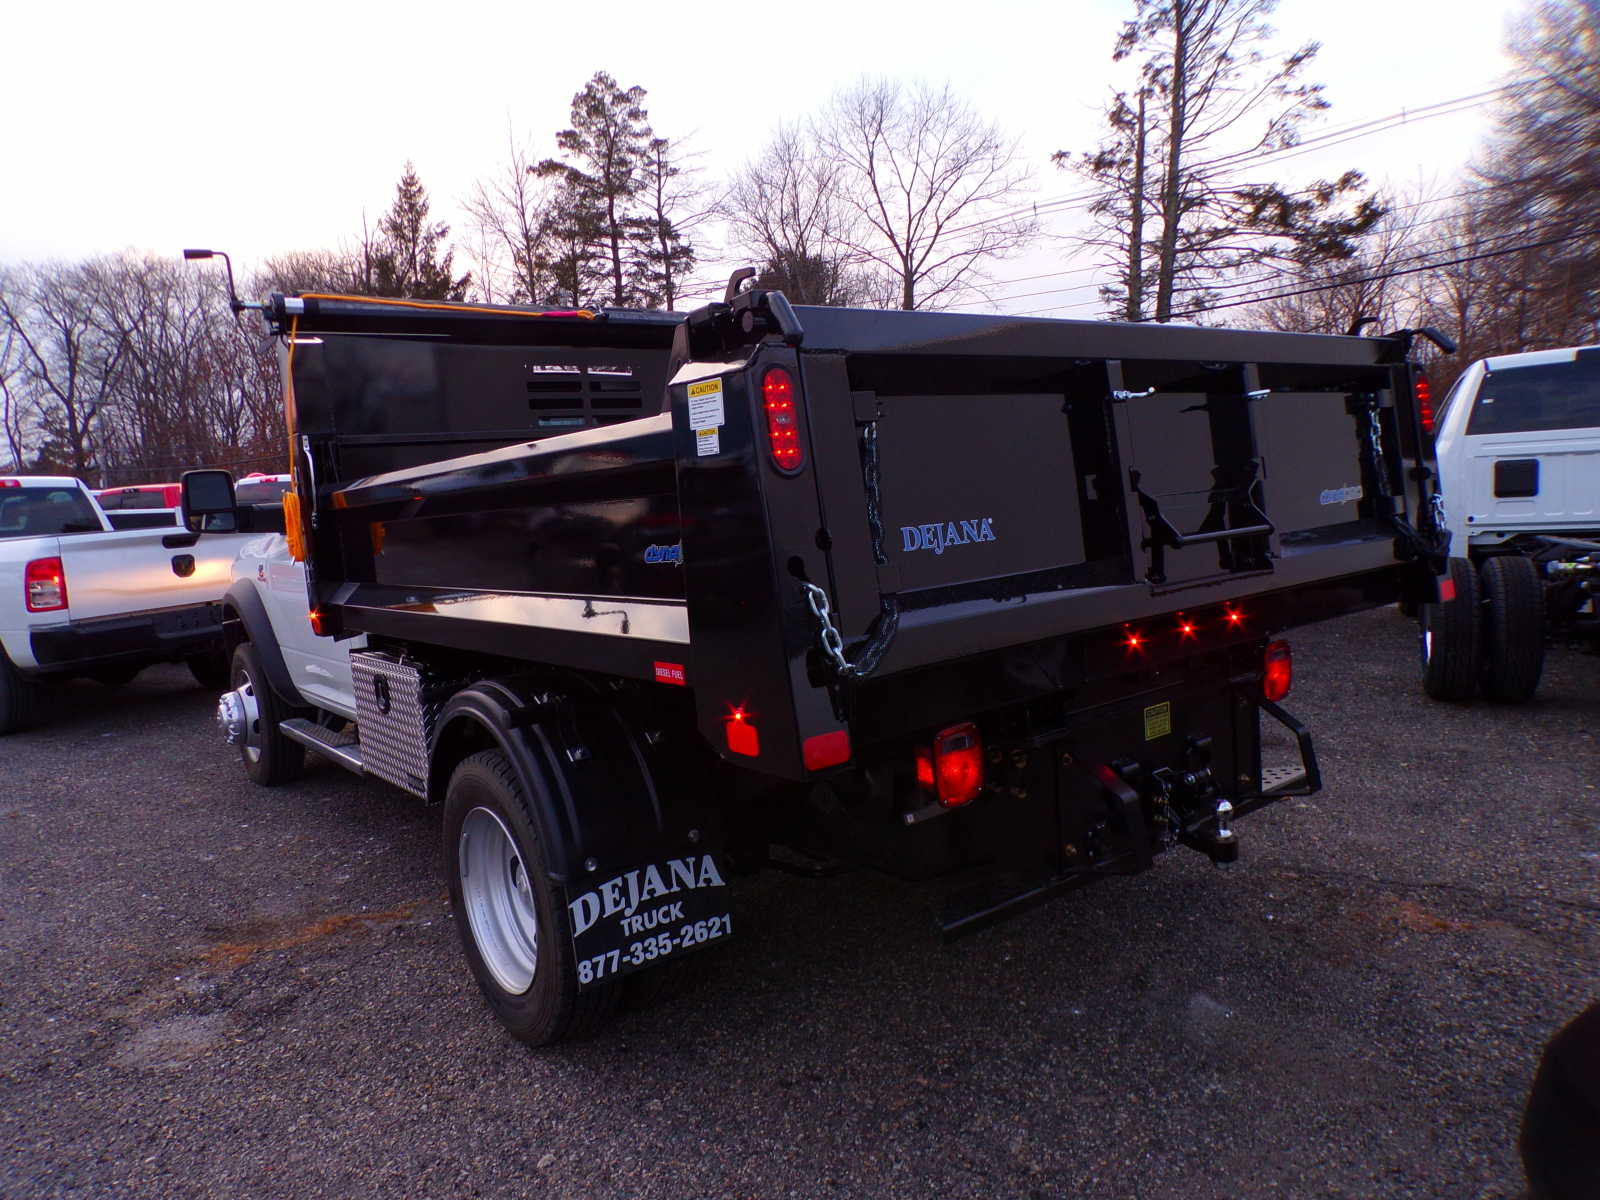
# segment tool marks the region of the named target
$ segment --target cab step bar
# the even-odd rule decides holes
[[[357,775],[365,775],[365,771],[358,736],[353,729],[336,731],[305,718],[290,718],[280,722],[279,728],[283,735],[318,753]]]

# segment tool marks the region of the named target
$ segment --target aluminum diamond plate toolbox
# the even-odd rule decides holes
[[[360,651],[350,654],[363,767],[366,772],[421,797],[426,797],[429,747],[434,724],[443,705],[455,689],[450,683],[429,675],[416,664],[388,652]]]

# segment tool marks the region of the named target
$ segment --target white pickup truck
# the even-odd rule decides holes
[[[80,675],[111,684],[124,683],[145,666],[162,661],[185,661],[201,686],[220,687],[224,679],[220,604],[241,537],[199,537],[177,527],[115,531],[83,482],[69,476],[0,477],[0,736],[23,728],[34,719],[39,684]]]
[[[1600,345],[1518,353],[1479,360],[1465,370],[1442,405],[1436,425],[1436,447],[1444,512],[1454,556],[1438,602],[1422,607],[1423,687],[1436,699],[1464,701],[1481,692],[1488,699],[1512,703],[1530,700],[1538,687],[1547,639],[1600,646]]]

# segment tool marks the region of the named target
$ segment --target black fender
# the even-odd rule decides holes
[[[697,842],[701,833],[689,813],[670,821],[644,743],[616,709],[599,697],[557,693],[501,679],[477,682],[456,693],[439,712],[429,750],[428,800],[441,801],[456,764],[469,753],[492,746],[505,754],[522,783],[535,827],[546,847],[551,882],[564,887],[581,876],[596,873],[604,879],[667,853],[680,853]]]
[[[238,580],[230,587],[223,600],[224,624],[236,619],[242,627],[244,637],[227,637],[227,650],[229,654],[239,641],[249,640],[255,648],[257,659],[274,693],[290,708],[311,707],[294,686],[268,614],[253,583],[247,580]]]

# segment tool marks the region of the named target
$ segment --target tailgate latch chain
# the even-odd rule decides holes
[[[801,580],[801,586],[805,593],[808,605],[818,624],[818,638],[822,653],[840,677],[845,679],[864,678],[875,669],[892,641],[897,628],[899,615],[898,603],[891,597],[882,597],[880,612],[854,663],[844,652],[843,638],[834,622],[827,592],[815,584]]]

